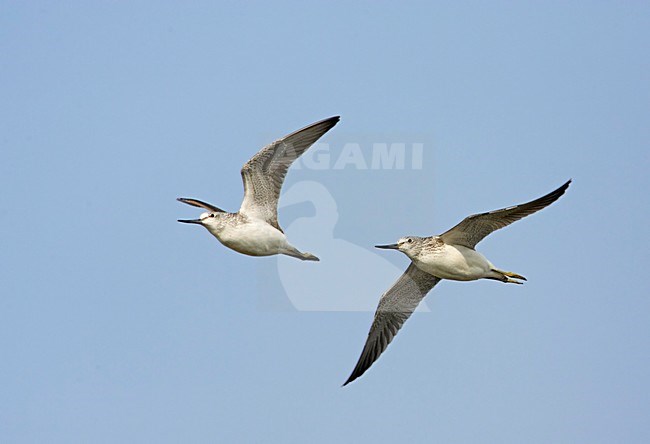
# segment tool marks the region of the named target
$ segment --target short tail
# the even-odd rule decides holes
[[[304,252],[304,253],[292,247],[290,249],[286,249],[280,253],[297,258],[301,260],[314,261],[319,261],[320,259],[314,255],[310,253]]]
[[[320,261],[320,259],[316,256],[310,253],[303,253],[301,257],[302,260],[313,261]]]
[[[524,284],[520,281],[526,281],[527,279],[523,276],[512,272],[495,269],[493,268],[491,271],[498,275],[497,276],[493,276],[489,278],[491,279],[499,280],[505,283]]]

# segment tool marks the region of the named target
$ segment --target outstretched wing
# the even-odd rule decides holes
[[[534,213],[544,208],[557,200],[566,190],[571,182],[571,179],[554,191],[544,196],[530,202],[502,209],[489,212],[471,215],[449,230],[441,235],[442,240],[448,244],[461,245],[470,248],[474,248],[481,240],[494,231],[504,227],[524,217]]]
[[[387,347],[404,323],[410,316],[427,293],[441,280],[421,270],[411,263],[405,272],[394,284],[391,288],[382,295],[366,342],[359,359],[348,380],[342,385],[346,385],[361,376],[379,357]]]
[[[277,218],[277,206],[281,188],[288,169],[293,162],[301,155],[315,142],[338,122],[340,117],[336,116],[315,123],[282,138],[266,146],[249,160],[243,167],[241,171],[244,187],[244,198],[240,209],[240,213],[253,217],[262,219],[279,229]]]

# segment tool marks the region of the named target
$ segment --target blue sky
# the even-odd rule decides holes
[[[649,232],[650,7],[642,2],[323,2],[319,3],[159,2],[0,2],[0,227],[0,346],[0,442],[397,442],[649,442],[650,304],[647,280]],[[373,367],[360,379],[341,389],[359,355],[372,319],[372,306],[409,263],[405,255],[371,248],[406,235],[440,234],[467,215],[527,201],[555,189],[571,177],[574,181],[564,197],[547,209],[490,236],[477,248],[498,266],[527,276],[523,287],[492,282],[441,282]],[[178,224],[175,219],[196,217],[200,211],[174,201],[176,197],[195,197],[236,212],[243,196],[239,168],[263,145],[302,126],[336,114],[342,121],[322,139],[321,151],[331,159],[323,168],[291,169],[279,221],[297,248],[322,256],[319,263],[241,256],[223,247],[202,228]],[[370,168],[376,144],[403,144],[405,167]],[[422,163],[416,168],[408,160],[415,146],[422,146]],[[335,164],[351,152],[356,160]]]

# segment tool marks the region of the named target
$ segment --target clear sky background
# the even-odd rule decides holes
[[[650,296],[648,281],[650,161],[650,7],[647,2],[278,2],[1,2],[0,7],[0,381],[0,441],[4,443],[147,442],[445,442],[449,443],[650,442]],[[524,202],[550,192],[571,177],[574,181],[564,197],[547,209],[490,236],[477,248],[498,266],[527,276],[523,287],[495,282],[442,282],[428,296],[423,312],[414,314],[384,354],[362,378],[341,389],[363,346],[378,298],[409,264],[402,253],[372,249],[408,234],[439,234],[470,214]],[[243,197],[239,169],[262,145],[316,120],[340,114],[343,120],[322,139],[331,162],[327,168],[290,170],[284,190],[299,190],[279,216],[296,247],[322,256],[319,263],[248,257],[227,250],[202,228],[176,223],[177,218],[195,218],[201,211],[175,202],[176,197],[195,197],[236,212]],[[357,144],[369,166],[375,143],[423,144],[421,167],[363,169],[360,161],[333,168],[348,144]]]

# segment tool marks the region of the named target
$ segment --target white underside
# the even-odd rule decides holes
[[[467,248],[463,246],[444,244],[442,251],[433,252],[427,255],[422,255],[417,258],[412,258],[415,265],[423,271],[440,278],[452,280],[466,281],[475,280],[488,277],[492,277],[496,274],[491,271],[494,267],[483,255],[472,249]]]
[[[249,219],[246,224],[230,225],[225,226],[219,233],[212,227],[206,224],[206,228],[225,246],[243,254],[254,256],[268,256],[283,253],[294,248],[288,242],[285,235],[280,231],[266,222],[258,219]]]

